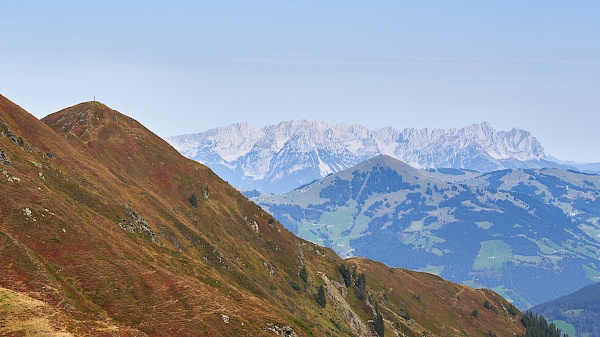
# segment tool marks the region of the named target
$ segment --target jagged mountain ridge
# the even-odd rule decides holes
[[[380,261],[392,266],[432,272],[452,281],[496,289],[523,309],[575,290],[582,286],[600,280],[600,269],[597,263],[600,250],[600,226],[597,220],[600,215],[600,176],[571,170],[550,169],[508,169],[481,174],[457,169],[437,169],[419,170],[388,156],[378,156],[349,169],[334,174],[282,195],[262,195],[251,198],[272,214],[293,232],[308,240],[332,248],[342,256],[362,256]]]
[[[386,335],[416,336],[481,335],[490,330],[501,335],[523,334],[518,317],[506,313],[507,302],[491,291],[474,289],[448,282],[431,275],[388,267],[365,259],[342,260],[334,253],[293,236],[268,214],[240,194],[205,166],[186,158],[136,121],[97,102],[82,103],[45,117],[42,122],[0,95],[0,246],[0,335],[97,336],[271,336],[276,335],[297,336],[373,336],[374,300],[383,316]],[[355,281],[361,272],[366,275],[366,293],[370,302],[358,298],[353,287],[346,287],[338,269],[342,263],[356,268]],[[319,289],[324,289],[327,302],[324,309],[315,299]],[[497,313],[483,308],[485,300],[497,308]],[[480,310],[480,320],[471,318],[470,312]],[[447,300],[459,294],[463,300],[455,303]]]
[[[408,128],[401,131],[390,127],[370,130],[360,125],[332,125],[318,119],[314,121],[299,120],[284,122],[257,129],[248,123],[236,124],[199,133],[165,138],[181,153],[208,166],[238,189],[255,189],[269,193],[281,193],[317,179],[353,166],[369,158],[384,154],[403,161],[416,168],[437,168],[446,167],[470,169],[485,172],[507,168],[541,167],[553,164],[546,161],[543,147],[529,132],[514,128],[509,131],[497,131],[485,122],[458,129],[420,129]]]

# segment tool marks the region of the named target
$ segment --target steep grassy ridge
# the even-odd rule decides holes
[[[272,336],[276,334],[307,336],[368,336],[376,333],[372,321],[376,306],[383,315],[386,335],[416,336],[425,331],[437,336],[481,335],[491,330],[500,335],[522,333],[524,328],[502,309],[509,304],[484,292],[471,290],[473,309],[489,297],[499,310],[495,316],[475,318],[451,301],[444,301],[432,291],[456,295],[462,287],[425,274],[394,270],[366,260],[345,262],[366,275],[365,297],[356,297],[355,286],[346,287],[338,270],[343,261],[332,251],[295,237],[259,207],[245,198],[206,167],[183,157],[136,121],[97,102],[79,104],[48,116],[41,122],[0,95],[0,169],[0,286],[11,304],[24,298],[35,307],[43,307],[50,323],[41,323],[38,330],[56,334],[107,336]],[[12,324],[17,318],[27,320],[27,310],[17,313],[4,308],[0,301],[0,310],[10,318],[1,321],[0,333],[10,335],[27,335],[28,331]],[[421,289],[420,294],[434,314],[413,306],[413,289]],[[315,300],[321,286],[325,289],[326,303],[324,308]],[[402,309],[415,317],[404,318]]]

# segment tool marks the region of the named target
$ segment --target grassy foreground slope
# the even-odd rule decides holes
[[[373,322],[377,312],[382,316],[384,335],[419,336],[426,332],[431,336],[473,336],[493,332],[504,337],[524,332],[517,316],[507,313],[508,303],[492,292],[460,286],[427,274],[388,268],[381,264],[361,259],[343,261],[332,251],[295,237],[259,207],[245,198],[206,167],[185,158],[165,142],[136,121],[97,102],[82,103],[50,115],[41,121],[0,95],[0,272],[0,335],[183,336],[375,336],[377,328]],[[341,263],[353,267],[351,283],[347,288],[339,271]],[[41,317],[32,330],[15,322],[26,322]],[[361,289],[359,279],[367,280]]]

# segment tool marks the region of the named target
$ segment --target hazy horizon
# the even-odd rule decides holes
[[[288,120],[319,118],[330,123],[360,124],[372,129],[387,126],[397,128],[458,128],[487,121],[496,129],[506,131],[515,127],[531,132],[540,142],[549,156],[581,162],[600,162],[600,132],[600,45],[598,41],[600,3],[593,1],[570,3],[555,1],[525,2],[513,1],[498,3],[460,1],[394,2],[331,1],[326,3],[252,2],[116,2],[88,3],[29,1],[1,3],[0,16],[5,32],[0,38],[0,93],[40,118],[55,111],[94,98],[134,118],[162,137],[193,133],[248,120],[256,128]]]

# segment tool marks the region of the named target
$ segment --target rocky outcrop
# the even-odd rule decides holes
[[[7,125],[7,124],[0,120],[0,136],[5,136],[18,145],[24,149],[25,145],[23,138],[14,134],[13,133]]]
[[[345,295],[346,290],[344,284],[336,283],[328,278],[326,274],[322,273],[320,275],[325,284],[325,288],[328,299],[331,303],[335,311],[339,313],[353,330],[360,336],[367,337],[376,337],[361,319],[352,309],[346,300]]]
[[[11,161],[9,160],[8,156],[5,152],[4,150],[0,149],[0,162],[1,162],[5,165],[11,165]]]
[[[281,327],[277,325],[270,323],[268,323],[268,327],[264,330],[268,330],[274,333],[279,336],[288,337],[298,337],[298,334],[294,331],[292,327],[288,326],[283,326]]]
[[[124,210],[127,218],[117,220],[118,225],[128,232],[131,233],[140,233],[146,236],[152,242],[156,243],[155,235],[151,228],[146,220],[131,207],[125,204]]]

